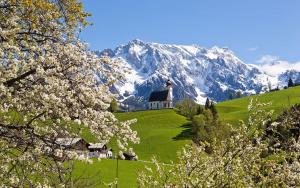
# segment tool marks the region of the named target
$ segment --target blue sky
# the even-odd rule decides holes
[[[87,11],[93,14],[88,20],[94,24],[85,29],[81,35],[81,39],[89,43],[91,48],[101,50],[107,48],[114,48],[120,44],[125,44],[129,41],[137,38],[145,41],[152,42],[176,44],[196,44],[205,47],[211,47],[215,45],[222,47],[229,47],[240,58],[248,63],[257,63],[262,62],[261,56],[267,60],[277,58],[291,62],[300,62],[300,0],[83,0],[86,12]]]

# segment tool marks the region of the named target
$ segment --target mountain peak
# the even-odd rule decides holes
[[[264,70],[262,66],[246,64],[241,60],[228,48],[223,48],[216,46],[210,48],[206,48],[194,45],[161,44],[159,43],[145,42],[139,39],[135,39],[124,45],[120,45],[114,50],[105,50],[104,53],[109,54],[112,59],[115,59],[130,70],[130,73],[125,72],[125,79],[118,82],[114,85],[114,90],[120,96],[119,100],[134,104],[134,106],[147,103],[150,92],[163,89],[166,79],[172,79],[175,102],[185,98],[190,98],[195,100],[199,103],[205,103],[206,96],[215,101],[222,101],[228,99],[229,94],[234,92],[241,91],[245,94],[250,94],[259,93],[267,90],[268,80],[272,80],[272,85],[285,84],[285,79],[295,73],[290,71],[285,75],[280,72],[281,77],[277,75],[267,74]],[[282,61],[277,67],[285,64]],[[273,74],[276,69],[272,68]],[[300,79],[299,73],[296,77]]]
[[[125,73],[125,79],[115,84],[115,91],[117,91],[122,101],[130,99],[132,103],[132,98],[138,99],[139,103],[142,101],[146,102],[151,92],[155,90],[161,90],[167,78],[171,79],[174,85],[174,91],[173,95],[175,100],[180,100],[184,98],[191,98],[200,103],[204,103],[207,96],[215,101],[221,101],[228,98],[229,93],[241,90],[245,93],[252,93],[259,92],[263,89],[264,85],[257,81],[256,77],[264,78],[264,74],[255,67],[246,65],[234,55],[232,51],[227,48],[222,48],[215,46],[211,48],[206,48],[195,45],[186,45],[164,44],[145,42],[139,39],[134,39],[126,45],[122,45],[116,48],[112,54],[111,58],[116,59],[122,64],[130,70],[130,74]]]
[[[134,39],[128,43],[131,44],[136,44],[141,45],[145,44],[145,42],[139,39]]]

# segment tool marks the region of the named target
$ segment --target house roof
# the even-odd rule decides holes
[[[81,140],[83,139],[81,138],[58,138],[56,141],[57,144],[64,146],[70,146],[75,144]]]
[[[165,90],[161,91],[155,91],[151,93],[149,98],[149,102],[156,101],[165,101],[167,100],[169,91],[168,90]]]
[[[123,156],[126,157],[132,158],[137,156],[136,155],[131,153],[127,153],[123,152]]]
[[[106,145],[102,143],[89,143],[91,144],[87,147],[90,149],[98,149],[99,148],[100,149],[104,147]]]

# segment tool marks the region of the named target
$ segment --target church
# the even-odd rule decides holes
[[[166,85],[166,86],[165,90],[159,91],[155,91],[151,93],[149,99],[148,104],[148,108],[152,110],[156,109],[173,108],[173,97],[172,84],[170,80],[167,80]]]

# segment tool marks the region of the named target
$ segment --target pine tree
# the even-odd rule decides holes
[[[203,114],[204,110],[203,106],[199,105],[197,111],[197,115],[202,114]]]
[[[229,95],[229,100],[235,99],[234,98],[234,96],[232,92],[230,92]]]
[[[211,104],[210,100],[208,99],[210,98],[207,98],[205,104],[205,108],[206,110],[210,108]]]
[[[288,87],[293,87],[294,85],[294,84],[291,78],[289,78],[288,85]]]
[[[209,108],[213,116],[213,117],[215,121],[218,117],[217,116],[217,110],[214,104],[215,103],[211,103],[210,108]]]
[[[239,92],[236,92],[236,98],[241,98],[243,95],[241,91],[237,91]]]

